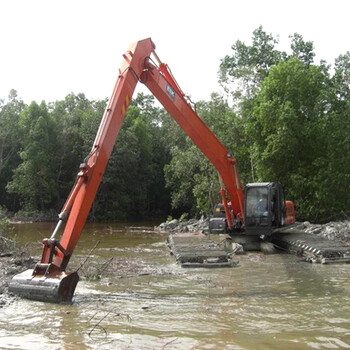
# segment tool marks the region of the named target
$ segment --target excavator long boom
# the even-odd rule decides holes
[[[131,44],[128,50],[123,56],[124,59],[111,97],[107,106],[90,153],[80,167],[75,184],[60,214],[58,223],[51,237],[43,240],[44,247],[41,262],[37,264],[33,270],[29,270],[14,277],[9,288],[15,293],[28,298],[57,302],[71,300],[78,280],[77,273],[70,274],[65,272],[68,263],[81,234],[103,175],[137,83],[143,82],[168,112],[216,168],[225,187],[221,190],[228,226],[232,229],[233,221],[243,223],[244,217],[244,195],[236,166],[236,161],[228,151],[199,117],[193,109],[166,65],[160,61],[154,51],[155,46],[150,38]],[[60,240],[55,239],[57,234],[65,222],[64,231]],[[226,194],[231,204],[231,209],[227,204]],[[151,55],[155,58],[153,62]]]

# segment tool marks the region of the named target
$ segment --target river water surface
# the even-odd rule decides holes
[[[88,224],[85,228],[69,265],[72,270],[78,268],[98,241],[101,241],[79,272],[82,279],[78,284],[72,305],[59,305],[14,298],[10,304],[0,309],[0,349],[182,349],[350,349],[350,265],[322,265],[303,262],[295,256],[286,254],[266,255],[258,253],[237,256],[239,267],[216,269],[184,269],[177,266],[166,245],[167,234],[155,232],[150,224]],[[39,256],[41,252],[41,239],[50,236],[53,226],[49,224],[16,224],[16,238],[20,244],[32,243],[25,248],[34,256]]]

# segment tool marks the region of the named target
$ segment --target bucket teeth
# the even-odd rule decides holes
[[[69,273],[63,272],[53,275],[34,275],[32,269],[23,272],[13,277],[9,285],[9,291],[14,294],[24,298],[41,301],[57,303],[64,302],[71,302],[73,297],[76,286],[79,280],[78,272]]]

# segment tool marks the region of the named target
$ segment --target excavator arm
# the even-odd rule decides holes
[[[179,125],[215,167],[219,174],[220,178],[225,185],[226,189],[222,188],[221,191],[223,202],[226,203],[226,190],[231,203],[232,214],[226,204],[225,209],[227,221],[230,229],[232,229],[232,222],[235,219],[243,223],[244,217],[244,196],[236,164],[236,160],[229,152],[208,127],[199,117],[188,102],[165,64],[160,62],[159,70],[156,66],[149,64],[144,83]]]
[[[150,38],[131,44],[125,55],[113,92],[105,111],[93,145],[90,153],[80,167],[75,184],[60,214],[58,223],[51,237],[43,240],[44,247],[41,260],[33,270],[28,270],[14,277],[9,288],[15,293],[28,298],[57,302],[71,300],[78,280],[77,273],[70,274],[65,272],[69,261],[83,229],[123,121],[133,93],[138,82],[145,84],[173,118],[217,169],[220,177],[220,183],[224,184],[220,190],[225,210],[226,220],[230,230],[236,224],[244,224],[244,196],[236,165],[236,161],[228,151],[199,117],[193,109],[173,77],[166,64],[161,62],[155,52],[155,46]],[[57,234],[64,225],[64,231],[60,240],[55,239]],[[230,208],[227,199],[231,202]]]

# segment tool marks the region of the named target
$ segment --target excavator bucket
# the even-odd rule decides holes
[[[74,272],[70,273],[62,272],[47,275],[43,274],[39,275],[35,274],[35,270],[29,269],[13,277],[9,285],[9,291],[21,297],[34,300],[57,303],[64,302],[71,302],[73,297],[74,292],[79,279],[78,273]]]

